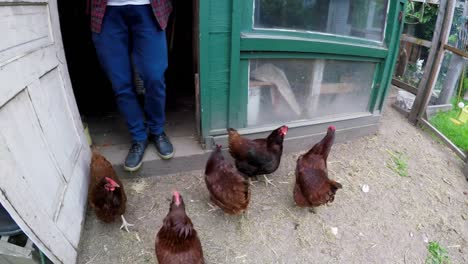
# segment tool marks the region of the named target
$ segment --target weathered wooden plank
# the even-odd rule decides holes
[[[51,28],[50,30],[48,8],[45,4],[37,4],[39,5],[0,6],[0,32],[2,32],[2,41],[0,41],[0,64],[18,55],[26,53],[39,48],[45,45],[52,43]]]
[[[29,85],[51,69],[56,67],[59,63],[56,56],[56,48],[52,45],[27,54],[25,57],[20,57],[13,61],[5,65],[0,65],[0,78],[2,85],[0,85],[0,107],[1,107],[17,94],[19,93]]]
[[[89,181],[89,177],[88,173],[91,156],[89,151],[87,151],[87,146],[83,146],[79,152],[79,156],[71,174],[70,180],[65,187],[65,194],[58,213],[58,217],[56,223],[58,227],[75,249],[78,249],[78,245],[80,240],[81,231],[84,224],[86,210],[85,210],[87,203],[87,193]]]
[[[192,19],[193,26],[192,31],[192,46],[193,44],[192,61],[194,74],[198,74],[199,72],[200,60],[200,42],[199,35],[200,37],[199,17],[200,13],[199,8],[199,0],[193,0],[192,3],[193,16]]]
[[[76,255],[76,251],[52,222],[44,207],[40,206],[42,200],[37,199],[32,195],[41,187],[30,183],[31,175],[23,173],[24,168],[18,161],[17,155],[11,151],[11,147],[7,144],[8,142],[0,132],[0,166],[2,169],[0,184],[0,201],[5,208],[20,227],[36,245],[41,245],[41,251],[45,252],[49,258],[55,263],[75,263]],[[58,258],[51,250],[62,253],[62,258]],[[0,131],[4,132],[3,122],[0,122]],[[40,178],[40,174],[37,174],[33,177]],[[25,160],[28,157],[18,157]],[[43,191],[49,191],[48,187]],[[18,195],[20,189],[22,195]],[[48,236],[40,236],[46,234]]]
[[[29,198],[39,202],[41,205],[41,210],[48,214],[51,222],[54,217],[63,193],[63,187],[65,182],[58,170],[57,165],[48,149],[42,130],[26,89],[8,103],[0,109],[0,132],[3,136],[9,149],[14,156],[17,163],[22,174],[28,176],[28,185],[24,188],[30,188],[31,193]]]
[[[444,112],[449,111],[451,110],[453,106],[450,104],[445,104],[441,105],[436,105],[428,106],[426,109],[426,113],[427,119],[430,119],[431,117],[439,112]]]
[[[196,121],[196,126],[197,136],[201,138],[202,133],[201,128],[201,109],[200,90],[200,84],[199,75],[197,72],[194,76],[195,97],[196,107],[195,117]],[[203,141],[201,140],[200,140],[201,142]]]
[[[336,142],[345,142],[351,139],[369,135],[377,132],[378,128],[379,116],[367,114],[367,116],[361,115],[362,116],[354,115],[351,119],[338,121],[334,120],[330,122],[316,122],[316,125],[312,126],[297,126],[291,127],[287,134],[291,134],[286,139],[284,152],[295,152],[304,150],[310,148],[313,144],[321,139],[330,124],[336,125],[337,129],[337,133]],[[242,129],[242,134],[251,139],[265,137],[270,133],[260,128]],[[219,144],[223,146],[228,146],[227,140],[228,141],[227,135],[222,135],[220,132],[220,135],[213,138],[212,144]],[[270,131],[278,127],[276,126],[271,126],[267,128]]]
[[[455,0],[448,0],[447,4],[446,13],[444,19],[442,30],[440,36],[440,44],[434,61],[430,76],[424,91],[423,90],[421,102],[417,116],[417,120],[421,119],[425,113],[425,110],[428,104],[432,94],[432,92],[437,80],[445,52],[444,49],[444,45],[447,43],[453,18],[455,7]]]
[[[374,122],[378,122],[379,116],[368,113],[355,113],[347,115],[342,115],[331,117],[309,120],[298,121],[293,123],[288,124],[289,129],[288,133],[292,137],[300,137],[309,134],[320,133],[327,130],[327,127],[331,124],[336,124],[337,127],[356,127],[370,124]],[[278,128],[279,124],[265,125],[267,126],[240,128],[238,129],[239,133],[248,137],[252,134],[252,138],[257,137],[267,137],[271,131]],[[215,135],[226,134],[225,129],[223,130],[217,130],[211,132]]]
[[[80,117],[69,78],[61,36],[56,0],[44,1],[23,1],[0,1],[2,31],[18,29],[19,35],[10,37],[9,42],[1,42],[0,54],[4,60],[0,60],[0,130],[0,157],[4,152],[8,157],[0,159],[2,171],[0,183],[0,200],[23,230],[54,263],[75,263],[80,234],[85,212],[89,172],[90,150],[87,145]],[[5,167],[7,175],[3,175]],[[11,23],[18,20],[19,24]]]
[[[87,142],[80,114],[77,106],[70,79],[63,44],[58,11],[57,0],[48,0],[53,39],[55,39],[54,45],[56,49],[56,55],[58,62],[58,71],[62,85],[62,93],[66,99],[66,105],[69,112],[70,125],[75,128],[66,130],[68,134],[74,131],[78,133],[79,141],[75,142],[81,146],[71,151],[72,160],[75,160],[73,170],[69,172],[71,176],[65,174],[65,178],[69,181],[67,186],[64,186],[64,195],[57,213],[58,217],[56,220],[57,227],[61,230],[70,243],[74,246],[75,252],[58,252],[65,257],[73,258],[71,263],[75,263],[79,240],[86,210],[86,206],[89,176],[89,166],[91,158],[91,151]],[[73,147],[70,145],[65,145],[65,147]],[[65,128],[60,130],[64,132]]]
[[[420,122],[432,132],[440,139],[453,151],[462,159],[465,161],[467,161],[467,155],[455,145],[444,135],[425,119],[421,119]]]
[[[30,249],[27,249],[7,242],[2,240],[0,240],[0,255],[5,255],[17,258],[27,259],[31,260],[27,263],[33,263],[32,260],[32,253]]]
[[[14,6],[21,5],[33,5],[42,4],[46,4],[50,1],[48,0],[1,0],[0,2],[0,6],[7,6],[16,5]]]
[[[271,82],[266,82],[262,81],[250,80],[249,83],[249,88],[257,88],[266,86],[270,86],[275,85]]]
[[[402,34],[400,40],[407,42],[408,42],[422,46],[429,48],[431,47],[432,43],[429,41],[422,39],[416,38],[416,37],[405,34]]]
[[[459,56],[466,58],[468,58],[468,53],[453,47],[446,44],[445,43],[444,48]]]
[[[65,91],[63,87],[63,82],[58,68],[55,68],[44,75],[36,82],[29,86],[28,89],[32,103],[37,114],[44,134],[63,177],[65,181],[69,181],[78,158],[78,155],[81,148],[81,142],[73,121],[69,116],[72,116],[71,111],[68,106]]]
[[[210,71],[211,66],[207,63],[200,63],[199,66],[200,94],[201,120],[201,125],[202,133],[203,137],[207,137],[211,126],[211,102],[210,104],[211,96],[211,92],[208,88]],[[200,9],[199,18],[200,16],[199,25],[199,58],[203,58],[205,60],[209,60],[210,39],[209,30],[209,20],[206,18],[210,15],[209,10],[209,6],[211,1],[199,1],[199,11]]]
[[[0,263],[5,264],[37,264],[37,262],[31,259],[32,260],[27,259],[23,259],[15,257],[4,256],[0,255]]]
[[[432,69],[435,58],[438,51],[439,44],[439,40],[441,35],[441,31],[444,23],[444,19],[446,12],[447,0],[441,0],[440,2],[438,15],[435,26],[432,41],[431,47],[433,47],[430,51],[426,63],[426,68],[417,89],[418,90],[412,109],[408,118],[411,123],[416,123],[417,121],[418,114],[421,110],[424,95],[427,89],[427,84],[430,77],[432,73]]]
[[[393,78],[392,80],[392,84],[413,94],[417,94],[417,88],[408,84],[397,79]]]

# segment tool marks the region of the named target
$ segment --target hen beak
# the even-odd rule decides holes
[[[180,194],[179,192],[174,190],[173,193],[173,201],[174,201],[176,206],[179,206],[181,203],[180,198]]]

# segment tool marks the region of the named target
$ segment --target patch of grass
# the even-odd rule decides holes
[[[431,124],[439,130],[443,134],[454,144],[463,151],[468,151],[468,122],[464,124],[460,125],[456,125],[456,124],[452,122],[450,118],[457,119],[460,113],[460,109],[458,107],[454,107],[451,111],[444,112],[440,112],[435,115],[429,120]]]
[[[387,152],[390,154],[392,163],[387,165],[389,168],[399,175],[403,177],[407,177],[408,175],[408,164],[406,155],[404,153],[397,151],[393,152],[387,149]]]
[[[432,241],[428,243],[428,255],[426,259],[425,264],[449,264],[450,262],[446,249],[440,246],[438,242]]]

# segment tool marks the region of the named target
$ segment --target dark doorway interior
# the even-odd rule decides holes
[[[84,120],[89,123],[90,130],[93,135],[93,141],[98,144],[119,144],[128,141],[128,137],[125,127],[120,120],[116,122],[119,116],[110,83],[101,69],[96,56],[89,25],[90,18],[86,11],[86,1],[71,1],[59,0],[58,3],[62,35],[69,72],[79,110]],[[193,9],[182,1],[174,1],[175,7],[166,31],[169,53],[169,67],[166,73],[167,93],[166,111],[167,115],[167,129],[177,136],[194,136],[195,130],[195,97],[193,59]],[[101,133],[114,134],[111,141],[107,135],[107,142],[101,142]],[[106,127],[101,126],[106,123]]]

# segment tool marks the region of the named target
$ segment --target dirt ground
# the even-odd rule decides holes
[[[186,204],[187,212],[199,234],[207,263],[423,263],[427,255],[427,241],[436,241],[447,250],[452,263],[468,263],[468,183],[462,173],[462,162],[448,149],[422,130],[411,125],[391,107],[387,107],[378,134],[342,144],[336,144],[332,149],[329,159],[330,176],[343,184],[344,188],[338,191],[335,200],[331,205],[318,208],[316,214],[295,207],[292,196],[295,162],[299,153],[285,155],[278,171],[270,176],[276,186],[267,186],[262,182],[257,182],[252,188],[252,198],[249,210],[245,216],[234,217],[225,215],[219,210],[212,211],[208,204],[208,194],[201,171],[156,177],[124,179],[128,200],[126,219],[135,225],[129,234],[119,230],[120,223],[108,225],[99,222],[92,212],[88,212],[80,249],[79,264],[101,263],[155,263],[154,248],[154,239],[168,210],[171,189],[176,188],[181,192]],[[388,150],[406,153],[408,164],[408,177],[400,176],[386,166],[392,162]],[[363,184],[369,185],[369,192],[365,193],[362,189]]]

